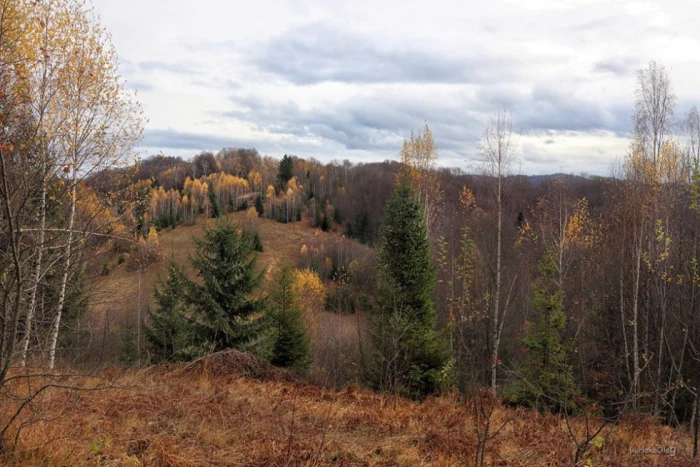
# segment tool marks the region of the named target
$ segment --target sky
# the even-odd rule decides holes
[[[693,105],[700,105],[700,0],[423,0],[281,1],[169,0],[93,0],[120,58],[120,70],[129,87],[137,92],[148,120],[140,150],[142,157],[160,153],[188,158],[203,150],[217,151],[223,147],[255,147],[262,155],[292,154],[325,162],[348,159],[356,163],[397,159],[403,140],[427,122],[440,150],[440,165],[468,170],[480,165],[478,142],[489,119],[500,110],[511,112],[519,155],[513,172],[525,174],[566,173],[608,175],[628,149],[638,70],[655,60],[667,68],[677,99],[676,117],[680,120]]]

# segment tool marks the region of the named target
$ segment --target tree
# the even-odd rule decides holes
[[[255,348],[266,327],[265,314],[265,299],[254,296],[263,273],[256,271],[257,258],[255,254],[252,235],[244,231],[226,219],[221,219],[212,227],[205,227],[204,239],[195,239],[196,253],[191,262],[202,283],[186,281],[184,301],[191,308],[197,336],[213,351],[231,348],[242,350]]]
[[[663,65],[652,60],[647,68],[638,71],[638,86],[636,92],[636,99],[633,119],[635,139],[641,150],[651,161],[654,171],[659,169],[661,151],[666,141],[671,128],[674,113],[676,98],[670,83],[670,79]]]
[[[430,260],[430,248],[425,220],[418,197],[407,185],[401,184],[396,188],[387,202],[383,222],[382,237],[377,266],[379,279],[377,301],[370,319],[370,332],[375,352],[372,376],[377,386],[383,389],[415,396],[428,394],[438,389],[441,371],[444,367],[449,355],[446,343],[436,331],[435,305],[432,298],[435,282],[435,272]]]
[[[309,337],[304,325],[303,314],[298,304],[298,297],[295,290],[295,271],[287,265],[283,265],[278,272],[276,279],[276,287],[272,296],[274,328],[274,341],[271,359],[271,363],[277,366],[292,368],[300,372],[306,371],[311,362]]]
[[[56,110],[45,118],[59,128],[53,144],[59,155],[59,161],[67,176],[68,206],[65,246],[61,268],[63,272],[57,305],[49,341],[49,367],[53,369],[68,278],[78,242],[84,239],[76,231],[76,217],[77,193],[80,182],[89,176],[113,166],[131,151],[142,135],[143,121],[141,111],[119,75],[119,66],[116,54],[103,27],[86,12],[82,2],[66,0],[65,3],[41,2],[41,8],[58,8],[62,13],[56,27],[66,27],[66,35],[61,42],[54,44],[52,60],[62,61],[61,75],[55,89],[55,100],[50,107]]]
[[[500,112],[489,122],[480,142],[480,149],[485,161],[485,174],[489,176],[493,182],[492,195],[496,210],[496,249],[494,261],[494,282],[493,307],[491,311],[492,346],[491,365],[491,392],[496,395],[499,358],[499,350],[503,325],[508,309],[501,306],[502,284],[503,205],[504,178],[508,175],[515,156],[515,143],[512,136],[512,124],[510,116],[504,112]]]
[[[265,210],[264,205],[263,196],[259,194],[255,197],[255,201],[254,206],[258,214],[258,216],[262,216],[263,215]]]
[[[403,165],[400,174],[409,184],[417,190],[426,222],[426,227],[429,233],[433,232],[439,222],[444,196],[440,187],[440,182],[436,173],[437,167],[438,151],[430,129],[426,123],[422,130],[417,134],[412,131],[409,139],[404,141],[400,156],[401,161]],[[345,170],[347,181],[347,166]]]
[[[189,282],[178,265],[171,264],[166,281],[159,281],[159,285],[155,290],[156,309],[148,312],[150,326],[145,328],[145,335],[151,360],[155,362],[168,361],[186,361],[203,354],[205,350],[198,341],[193,320],[190,319],[191,311],[185,302],[183,292]]]
[[[167,279],[155,293],[157,309],[149,315],[151,323],[146,334],[154,360],[187,360],[199,355],[231,348],[242,350],[256,350],[267,327],[264,298],[253,296],[262,276],[256,269],[253,234],[243,231],[236,225],[225,219],[221,219],[212,227],[205,227],[204,239],[195,239],[196,252],[191,264],[202,281],[194,282],[187,278],[177,265],[172,265]]]
[[[562,342],[562,333],[566,323],[566,315],[564,311],[564,292],[559,285],[557,278],[558,269],[552,252],[547,251],[537,267],[542,277],[533,284],[531,303],[537,314],[536,321],[526,324],[525,336],[522,343],[526,351],[526,362],[521,369],[521,380],[517,385],[511,400],[517,403],[534,407],[549,407],[557,411],[571,412],[575,408],[573,397],[576,391],[571,369],[567,362],[566,346]]]
[[[285,185],[293,176],[293,159],[289,156],[285,154],[279,163],[279,167],[277,175],[276,185],[278,190],[283,190]]]

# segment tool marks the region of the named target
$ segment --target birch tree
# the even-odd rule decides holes
[[[485,161],[484,172],[492,184],[491,193],[496,209],[496,248],[493,268],[494,282],[493,305],[491,311],[491,336],[492,340],[491,365],[491,390],[494,395],[496,394],[499,359],[499,350],[503,324],[509,307],[501,305],[503,289],[502,278],[503,274],[502,260],[503,238],[503,199],[505,179],[509,173],[516,156],[516,143],[513,136],[511,117],[507,112],[500,112],[489,121],[480,142],[480,151]]]
[[[66,184],[68,189],[65,249],[63,253],[62,272],[57,305],[49,338],[49,367],[53,369],[66,291],[66,287],[77,243],[82,240],[75,229],[77,197],[79,182],[101,170],[112,167],[129,154],[142,133],[143,118],[139,107],[132,94],[128,92],[119,74],[117,57],[108,35],[91,11],[85,8],[84,4],[76,0],[65,0],[61,2],[46,2],[46,8],[59,8],[63,11],[66,31],[65,41],[57,52],[66,57],[60,70],[59,83],[56,93],[56,102],[53,106],[53,118],[60,123],[59,137],[56,144],[60,163],[66,176]]]

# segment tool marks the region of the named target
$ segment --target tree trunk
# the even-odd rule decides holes
[[[494,302],[492,338],[492,343],[493,347],[492,351],[491,372],[491,392],[496,397],[497,382],[498,364],[500,337],[499,315],[501,286],[501,253],[502,231],[502,222],[501,177],[499,169],[498,182],[497,205],[497,240],[496,263],[496,286]]]
[[[639,355],[639,345],[638,322],[639,286],[641,271],[642,242],[643,236],[643,228],[640,228],[639,241],[636,250],[635,283],[633,297],[633,365],[634,369],[632,387],[632,397],[633,407],[636,411],[638,404],[637,398],[639,391],[639,380],[640,376]]]
[[[41,276],[41,268],[43,256],[45,237],[46,213],[46,196],[47,192],[46,179],[42,180],[41,205],[41,216],[39,238],[39,246],[33,278],[33,283],[31,296],[26,318],[25,331],[22,340],[20,361],[22,367],[26,367],[26,362],[32,326],[36,305],[37,293]]]
[[[71,196],[71,209],[68,226],[68,241],[66,247],[63,274],[60,287],[59,298],[55,318],[52,324],[49,345],[49,369],[53,369],[55,365],[55,356],[63,308],[65,300],[67,283],[71,262],[74,222],[75,218],[77,194],[77,186],[75,170],[72,181]]]

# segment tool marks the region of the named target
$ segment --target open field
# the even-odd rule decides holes
[[[231,352],[193,363],[126,371],[109,370],[101,375],[115,388],[96,391],[74,391],[52,390],[44,394],[35,415],[51,421],[29,425],[21,434],[17,448],[9,452],[5,459],[8,465],[193,466],[286,466],[295,465],[398,466],[434,465],[439,466],[471,465],[476,449],[475,423],[471,403],[463,403],[454,395],[444,395],[419,403],[351,387],[332,391],[304,383],[292,375],[260,364],[245,354]],[[562,417],[497,407],[492,418],[493,428],[513,419],[487,446],[487,465],[510,466],[573,466],[574,446]],[[642,416],[604,429],[580,465],[603,466],[696,466],[688,455],[692,448],[689,438]],[[655,448],[659,446],[676,449],[675,456],[630,453],[630,448]],[[572,422],[575,433],[583,433],[583,419]],[[82,381],[83,388],[95,383]]]

